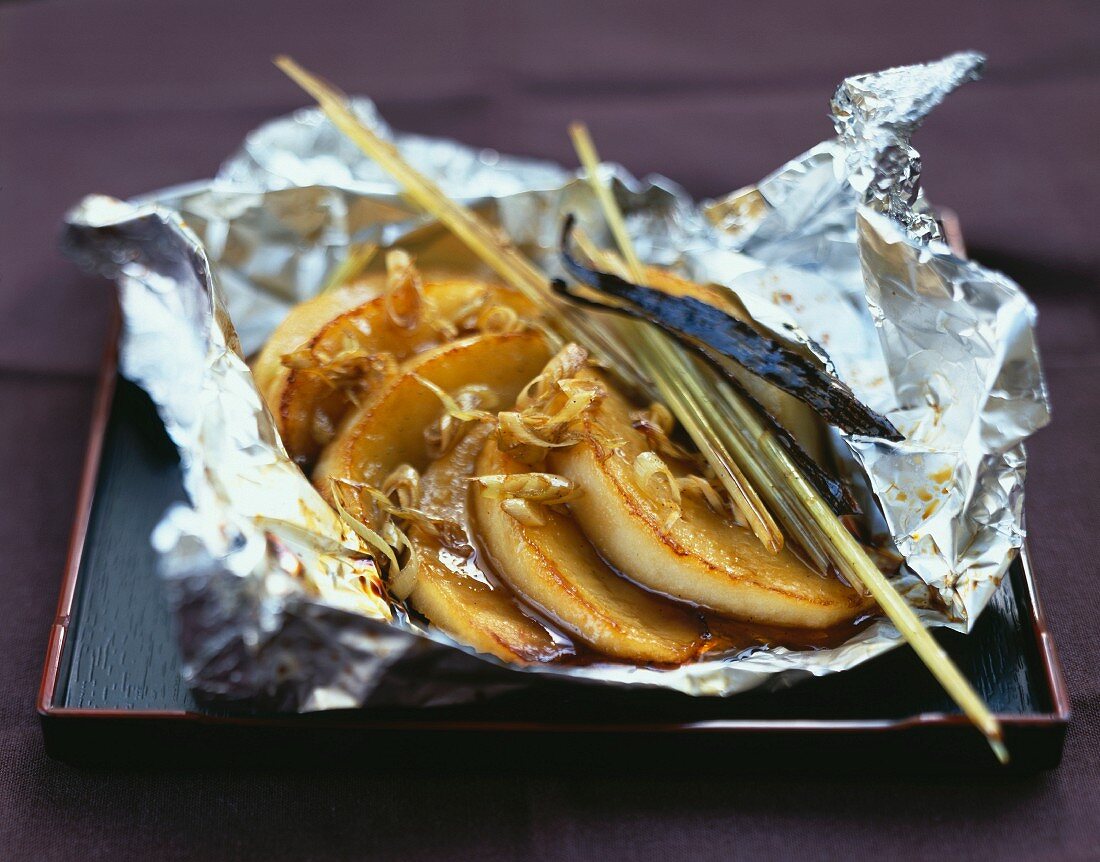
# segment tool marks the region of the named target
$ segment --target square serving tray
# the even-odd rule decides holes
[[[37,701],[48,753],[63,760],[89,764],[127,761],[151,764],[251,762],[378,767],[386,764],[552,770],[603,767],[688,770],[829,769],[949,771],[1001,770],[987,746],[908,648],[901,648],[850,671],[800,683],[779,691],[756,691],[729,698],[696,698],[665,691],[608,689],[549,681],[519,694],[459,707],[342,710],[305,715],[246,712],[196,700],[183,681],[173,627],[148,537],[170,503],[184,499],[177,454],[146,394],[118,376],[113,337],[103,364],[68,559]],[[1014,771],[1036,771],[1058,765],[1071,710],[1062,672],[1038,602],[1032,565],[1025,547],[970,636],[940,630],[937,637],[1002,721]]]

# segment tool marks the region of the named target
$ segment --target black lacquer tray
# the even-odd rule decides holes
[[[47,748],[52,756],[80,763],[218,763],[241,761],[319,766],[410,766],[467,768],[743,770],[757,768],[809,771],[828,768],[969,772],[1001,769],[987,746],[908,648],[901,648],[848,672],[806,681],[782,691],[756,691],[729,698],[694,698],[670,692],[612,689],[548,681],[517,694],[461,707],[343,710],[309,715],[246,713],[196,701],[182,680],[172,624],[148,537],[170,503],[183,499],[177,454],[146,394],[117,375],[114,348],[105,357],[65,577],[49,642],[38,701]],[[1058,765],[1069,718],[1069,703],[1062,672],[1037,599],[1033,569],[1025,549],[970,636],[939,631],[938,638],[1003,722],[1014,771],[1033,771]],[[956,249],[962,251],[955,221],[944,219]]]
[[[753,692],[727,699],[699,699],[667,692],[614,690],[549,683],[530,692],[470,706],[408,710],[352,710],[310,715],[241,714],[198,703],[181,679],[172,626],[148,537],[170,502],[183,499],[177,455],[145,393],[115,375],[113,354],[106,365],[96,410],[67,572],[49,644],[38,703],[48,750],[55,757],[78,762],[223,763],[229,760],[300,761],[318,765],[422,759],[428,764],[560,767],[611,764],[632,768],[742,769],[758,765],[809,770],[840,766],[966,770],[997,767],[981,736],[967,723],[908,649],[900,649],[851,671],[774,692]],[[1070,710],[1061,671],[1038,605],[1031,567],[1025,552],[970,636],[941,632],[941,641],[1004,723],[1015,770],[1052,768],[1059,761]]]

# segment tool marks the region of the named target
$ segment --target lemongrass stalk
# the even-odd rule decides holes
[[[998,760],[1006,764],[1009,758],[1000,723],[969,682],[863,548],[800,471],[788,452],[739,394],[725,386],[727,402],[738,421],[757,441],[766,460],[781,468],[786,487],[827,542],[831,559],[845,578],[866,588],[891,621],[961,710],[986,737]],[[638,284],[643,284],[644,271],[638,259],[616,202],[607,187],[597,179],[599,159],[590,137],[582,125],[574,124],[569,131],[604,208],[607,220],[622,255]]]
[[[619,325],[635,337],[641,349],[637,352],[645,370],[657,383],[663,397],[711,466],[729,494],[732,502],[760,541],[771,553],[778,553],[783,545],[783,536],[778,526],[717,431],[722,425],[722,418],[702,387],[694,365],[684,350],[650,325],[640,321],[621,321]],[[639,284],[644,284],[644,272],[631,243],[620,211],[608,185],[599,178],[599,159],[587,130],[583,125],[575,123],[570,128],[570,134],[589,183],[597,198],[626,263],[631,280]],[[668,377],[687,389],[687,398],[682,398],[674,385],[662,385]],[[661,365],[670,370],[670,375],[657,375],[652,372]]]
[[[784,490],[790,493],[801,512],[803,523],[816,532],[821,543],[832,552],[829,556],[839,572],[852,583],[859,584],[867,590],[953,700],[986,737],[995,754],[1003,764],[1009,760],[999,721],[910,607],[871,559],[864,548],[844,525],[803,475],[789,453],[768,429],[750,406],[741,401],[731,392],[727,402],[736,418],[759,443],[762,452],[770,462],[780,467],[785,477]]]
[[[364,125],[349,107],[343,94],[301,67],[288,57],[277,57],[275,64],[315,99],[331,122],[397,181],[406,197],[436,218],[470,248],[479,258],[503,279],[543,308],[580,342],[608,364],[609,368],[636,390],[646,391],[651,388],[650,382],[636,372],[633,353],[609,337],[607,331],[600,328],[596,319],[563,302],[550,291],[546,277],[523,255],[503,241],[501,236],[466,208],[449,199],[433,182],[410,166],[393,146]]]

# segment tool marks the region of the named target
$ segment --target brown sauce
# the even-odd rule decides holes
[[[848,623],[827,629],[807,629],[773,626],[736,619],[652,591],[629,578],[599,555],[615,574],[634,584],[674,611],[687,611],[702,621],[703,633],[695,660],[733,657],[763,649],[781,647],[794,651],[811,651],[837,647],[868,626],[874,617],[868,613]],[[457,575],[473,578],[509,595],[525,614],[540,624],[564,650],[553,662],[577,667],[601,664],[633,664],[597,651],[569,633],[509,587],[496,571],[482,547],[475,524],[471,522],[469,496],[472,491],[468,489],[466,504],[449,507],[446,515],[462,524],[474,553],[466,556],[439,546],[438,557],[441,563]]]

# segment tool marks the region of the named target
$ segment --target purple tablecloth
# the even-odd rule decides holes
[[[400,855],[404,858],[561,859],[600,854],[606,859],[753,858],[1100,858],[1100,675],[1097,671],[1099,508],[1096,493],[1100,399],[1097,300],[1100,266],[1095,217],[1100,181],[1100,5],[1088,2],[951,3],[807,3],[799,14],[774,2],[459,2],[411,3],[86,0],[0,4],[0,468],[4,491],[0,506],[0,854],[6,858],[325,858]],[[96,371],[107,327],[111,286],[80,275],[57,255],[56,236],[63,210],[87,191],[123,196],[209,175],[251,126],[305,102],[268,62],[270,54],[286,51],[353,91],[371,94],[397,127],[570,162],[565,126],[574,117],[588,120],[604,153],[639,174],[654,170],[678,179],[700,197],[747,184],[829,134],[825,101],[842,76],[972,47],[989,52],[988,78],[953,95],[918,136],[930,197],[960,213],[972,255],[1006,270],[1028,288],[1041,310],[1040,334],[1056,419],[1032,444],[1027,513],[1041,591],[1067,673],[1074,711],[1062,768],[1038,777],[1005,780],[786,778],[555,777],[308,775],[278,771],[82,771],[48,760],[43,751],[33,700],[62,569]]]

